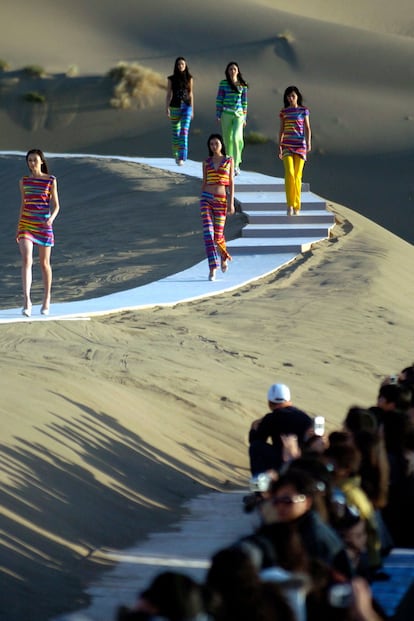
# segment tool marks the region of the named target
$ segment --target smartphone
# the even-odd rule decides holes
[[[314,434],[318,436],[323,436],[325,432],[325,418],[322,416],[316,416],[314,419]]]

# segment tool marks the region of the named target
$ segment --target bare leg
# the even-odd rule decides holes
[[[19,242],[19,248],[22,259],[22,271],[21,269],[22,276],[23,298],[23,308],[31,310],[32,305],[30,296],[32,280],[33,249],[33,244],[29,239],[22,238]]]
[[[42,276],[43,281],[44,291],[42,307],[42,312],[46,312],[45,315],[49,310],[51,297],[52,275],[52,270],[50,262],[51,252],[51,246],[39,246],[39,257]]]

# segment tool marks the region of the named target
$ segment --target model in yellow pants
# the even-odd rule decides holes
[[[283,156],[283,161],[285,173],[285,186],[286,198],[288,209],[288,215],[298,214],[301,207],[301,196],[302,174],[305,161],[303,158],[296,154],[292,154]]]

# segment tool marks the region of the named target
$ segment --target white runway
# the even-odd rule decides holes
[[[216,281],[210,283],[207,278],[208,266],[205,260],[181,272],[143,286],[93,299],[52,304],[49,317],[40,315],[40,306],[33,306],[31,318],[21,316],[21,308],[0,310],[0,323],[10,323],[35,321],[77,320],[129,310],[137,310],[158,306],[171,306],[181,302],[191,301],[232,290],[269,274],[290,262],[305,248],[309,248],[312,243],[328,236],[329,226],[333,226],[333,216],[327,212],[322,199],[308,191],[304,192],[303,198],[309,206],[308,219],[313,222],[315,217],[328,217],[326,233],[314,228],[315,224],[310,224],[301,232],[305,215],[286,225],[283,220],[293,220],[285,217],[284,208],[283,180],[254,172],[243,171],[236,179],[236,197],[249,215],[254,199],[259,210],[256,214],[256,218],[265,217],[267,223],[274,207],[276,219],[283,224],[264,224],[245,232],[247,236],[228,242],[233,259],[226,274],[218,273]],[[189,160],[181,168],[170,158],[148,158],[83,154],[69,154],[47,153],[47,158],[92,158],[124,161],[143,164],[180,174],[201,178],[202,170],[201,163]],[[24,152],[2,151],[2,155],[13,155],[24,157]],[[261,206],[266,210],[262,217]],[[291,228],[291,232],[285,230],[287,226]],[[269,231],[269,237],[262,227]],[[200,235],[200,245],[204,241]]]

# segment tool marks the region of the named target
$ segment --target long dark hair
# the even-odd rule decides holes
[[[248,88],[248,84],[243,77],[240,71],[240,69],[238,63],[234,61],[232,61],[227,64],[225,71],[225,74],[227,81],[230,86],[234,91],[238,92],[238,90],[237,85],[234,84],[230,78],[229,74],[229,70],[230,66],[234,65],[237,67],[238,71],[238,75],[237,79],[239,84],[244,87]]]
[[[284,107],[286,108],[290,107],[290,104],[287,98],[291,93],[296,93],[298,100],[298,105],[301,106],[303,105],[303,99],[302,95],[299,90],[296,86],[290,86],[285,89],[285,90],[283,98],[284,103]]]
[[[188,67],[188,64],[185,58],[181,56],[182,57],[177,57],[174,64],[174,68],[173,75],[176,81],[184,83],[187,87],[192,77]],[[178,64],[181,60],[185,62],[185,68],[183,72],[178,69]]]
[[[213,156],[213,153],[210,147],[210,142],[212,139],[216,139],[220,141],[222,146],[221,152],[222,151],[222,156],[226,156],[226,152],[225,145],[223,139],[221,135],[217,133],[212,133],[209,137],[207,141],[207,145],[210,157],[211,156]]]
[[[26,162],[28,165],[28,159],[30,155],[35,154],[39,156],[42,162],[41,167],[41,171],[46,174],[49,174],[48,166],[46,160],[46,159],[43,153],[40,149],[32,149],[27,152],[26,157]]]

